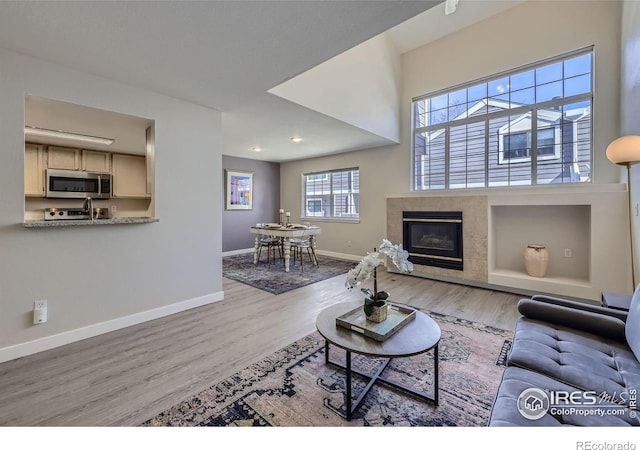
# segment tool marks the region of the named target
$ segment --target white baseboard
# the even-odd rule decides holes
[[[0,363],[26,356],[110,332],[194,308],[220,301],[224,299],[224,292],[221,291],[157,308],[99,323],[34,340],[0,349]]]
[[[225,252],[222,252],[222,257],[229,256],[240,254],[250,253],[254,252],[254,248],[252,246],[251,248],[245,249],[234,250]]]
[[[316,254],[341,259],[355,261],[359,261],[362,259],[362,255],[354,255],[342,253],[326,251],[322,250],[316,250]],[[230,251],[222,253],[222,256],[230,256],[239,254],[252,253],[254,252],[254,248],[250,248],[244,249]]]
[[[362,258],[364,256],[360,255],[354,255],[335,252],[326,251],[320,250],[316,250],[317,255],[322,255],[332,257],[334,258],[347,260],[359,262]]]

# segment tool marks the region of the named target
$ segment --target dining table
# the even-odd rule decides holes
[[[317,226],[312,226],[293,224],[286,225],[274,224],[258,224],[250,227],[250,232],[255,234],[254,245],[254,264],[258,263],[258,253],[259,243],[261,236],[279,237],[283,239],[284,260],[285,272],[289,272],[290,268],[291,239],[303,239],[308,237],[315,253],[316,246],[316,235],[320,234],[321,228]]]

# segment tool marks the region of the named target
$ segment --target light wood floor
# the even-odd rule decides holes
[[[360,290],[346,291],[343,275],[276,296],[231,280],[223,279],[226,300],[16,360],[0,364],[0,426],[135,426],[266,356],[315,330],[315,318],[321,309],[337,302],[361,298]],[[472,320],[505,329],[512,329],[518,316],[515,303],[521,296],[379,271],[379,288],[391,292],[393,300],[421,308]]]

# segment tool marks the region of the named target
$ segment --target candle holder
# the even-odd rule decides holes
[[[285,224],[283,222],[283,214],[281,211],[279,214],[279,224],[281,225]]]

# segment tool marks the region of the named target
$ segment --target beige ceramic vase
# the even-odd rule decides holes
[[[549,261],[549,255],[544,245],[534,244],[529,244],[525,250],[524,255],[525,264],[528,275],[534,277],[544,277],[546,273]]]

